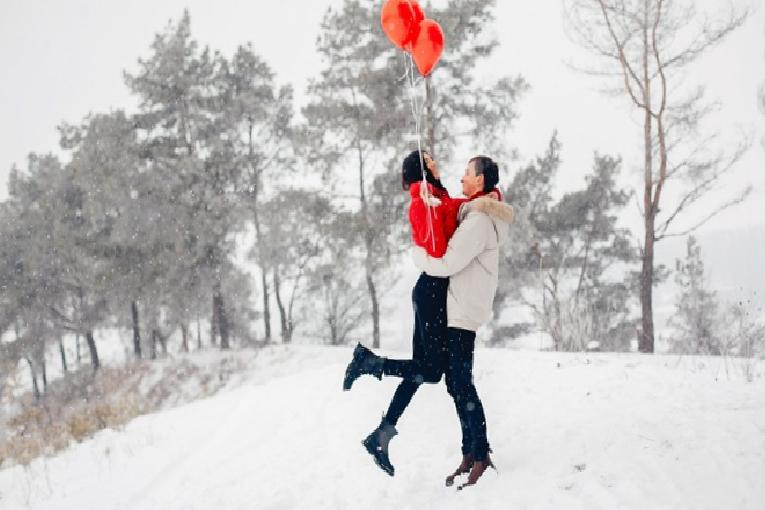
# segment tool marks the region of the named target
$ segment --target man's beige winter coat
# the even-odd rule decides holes
[[[509,227],[513,220],[513,208],[508,204],[486,197],[481,197],[463,205],[460,210],[460,224],[448,244],[446,252],[442,258],[431,258],[423,248],[415,246],[412,250],[412,256],[416,266],[431,276],[442,277],[450,277],[447,301],[448,326],[473,331],[489,321],[492,315],[492,307],[498,283],[499,248],[509,237]]]

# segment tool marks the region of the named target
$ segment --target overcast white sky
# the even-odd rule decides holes
[[[137,57],[147,55],[154,34],[161,30],[170,18],[177,19],[185,6],[191,10],[193,35],[201,42],[230,55],[238,44],[249,41],[274,69],[280,82],[294,84],[299,102],[308,77],[317,75],[320,66],[314,49],[320,18],[328,5],[341,3],[336,0],[281,0],[277,2],[248,0],[135,0],[118,2],[75,0],[1,0],[0,5],[0,60],[3,70],[0,100],[0,198],[6,196],[7,173],[14,162],[24,167],[27,152],[57,151],[56,125],[62,121],[76,122],[92,111],[134,107],[135,102],[123,84],[122,71],[135,69]],[[579,185],[591,165],[593,152],[620,154],[625,160],[625,185],[638,186],[640,175],[640,136],[638,119],[625,100],[607,97],[598,92],[603,83],[570,70],[564,63],[589,58],[564,36],[560,1],[549,0],[542,2],[498,0],[497,33],[502,44],[492,63],[492,74],[522,74],[533,87],[520,103],[521,117],[512,136],[524,162],[544,149],[554,128],[559,130],[564,159],[561,191]],[[733,139],[741,130],[761,139],[765,136],[765,117],[756,105],[757,90],[765,80],[765,9],[759,8],[745,25],[695,66],[687,82],[706,84],[709,96],[720,100],[721,108],[715,119],[723,135]],[[744,204],[725,212],[704,227],[702,234],[751,228],[765,233],[765,149],[757,142],[736,169],[736,177],[715,197],[710,197],[695,214],[700,215],[747,182],[755,185],[755,194]],[[461,166],[445,169],[447,183],[455,190]],[[765,235],[756,244],[741,245],[741,250],[765,254]],[[633,206],[623,219],[626,225],[639,227],[638,211]],[[696,1],[700,8],[716,8],[727,3],[721,0]],[[757,5],[755,0],[732,0],[734,5]],[[471,155],[463,148],[457,148],[458,161]],[[760,280],[765,280],[765,270],[751,265]]]

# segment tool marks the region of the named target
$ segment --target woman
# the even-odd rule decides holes
[[[397,434],[395,426],[420,385],[425,382],[436,383],[440,381],[447,362],[447,330],[446,301],[449,282],[448,278],[430,276],[422,272],[413,288],[412,297],[415,319],[413,338],[413,354],[411,360],[395,360],[378,356],[359,343],[354,350],[353,357],[346,370],[343,389],[350,390],[354,381],[363,374],[369,374],[381,379],[382,375],[395,376],[402,379],[379,426],[367,436],[362,443],[381,469],[393,477],[394,469],[388,457],[388,445],[391,438]],[[411,200],[409,213],[413,242],[422,247],[432,256],[440,258],[445,253],[448,241],[456,229],[458,212],[461,205],[481,195],[491,194],[495,198],[502,198],[496,187],[489,192],[480,192],[470,198],[451,198],[441,182],[437,164],[427,152],[412,151],[404,160],[402,167],[402,187],[410,192]],[[422,167],[423,160],[426,167],[424,182]]]

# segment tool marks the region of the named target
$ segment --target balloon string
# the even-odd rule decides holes
[[[424,110],[424,102],[418,105],[416,94],[416,78],[414,72],[414,63],[411,54],[408,55],[406,74],[409,80],[410,90],[410,102],[413,115],[415,122],[415,130],[417,139],[418,153],[420,160],[423,184],[420,188],[420,194],[426,208],[427,233],[430,238],[433,251],[435,253],[435,241],[433,221],[433,213],[430,205],[427,199],[427,186],[426,169],[421,145],[421,126],[422,114]]]

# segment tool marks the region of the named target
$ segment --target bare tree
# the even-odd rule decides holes
[[[641,212],[644,220],[644,237],[641,249],[640,297],[642,312],[642,329],[639,333],[639,351],[654,352],[654,334],[652,292],[656,279],[654,268],[654,244],[667,237],[687,235],[727,208],[743,201],[751,191],[751,186],[714,207],[708,207],[697,222],[683,228],[675,227],[678,217],[716,187],[733,168],[750,145],[749,139],[742,139],[732,151],[716,150],[717,135],[702,136],[699,129],[716,105],[705,100],[703,85],[690,90],[682,86],[681,73],[708,50],[721,42],[744,23],[750,11],[730,8],[714,22],[697,12],[694,3],[686,0],[565,0],[565,10],[571,37],[607,64],[596,69],[583,69],[588,73],[618,81],[620,94],[627,96],[642,118],[644,157],[644,188]],[[662,194],[671,189],[673,204],[662,203]]]

